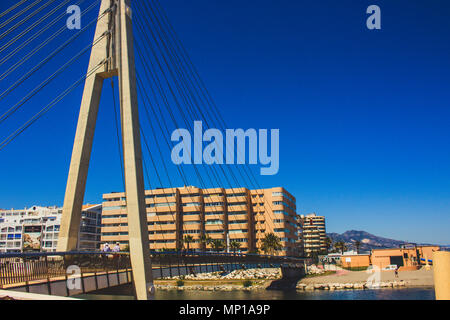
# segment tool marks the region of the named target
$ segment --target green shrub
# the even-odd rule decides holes
[[[248,280],[246,280],[243,282],[243,286],[245,287],[249,287],[252,286],[253,282],[252,284],[252,281]]]
[[[180,279],[179,280],[178,279],[176,283],[178,287],[184,286],[184,281]]]

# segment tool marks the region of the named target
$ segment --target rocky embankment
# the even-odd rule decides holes
[[[206,273],[201,273],[193,275],[167,277],[163,279],[174,280],[180,279],[187,280],[258,280],[281,279],[281,270],[278,268],[261,268],[259,269],[235,270],[231,272],[222,272],[222,271]]]
[[[397,287],[402,287],[406,286],[406,281],[391,281],[389,282],[381,282],[377,284],[357,283],[332,283],[316,284],[312,284],[298,283],[296,287],[298,291],[299,290],[305,291],[322,290],[331,290],[329,291],[338,290],[342,290],[355,289],[360,290],[365,289]]]
[[[166,290],[177,290],[182,291],[186,290],[209,291],[231,291],[238,290],[242,291],[265,290],[272,280],[281,279],[281,270],[278,268],[262,268],[259,269],[235,270],[231,272],[216,272],[204,273],[193,275],[167,277],[163,279],[163,281],[172,280],[177,280],[177,283],[173,284],[155,284],[155,289]],[[186,284],[183,282],[190,282],[199,281],[204,283]],[[211,284],[208,280],[217,281],[217,284]],[[220,284],[220,282],[225,282],[230,281],[232,283]],[[242,280],[242,282],[236,281],[237,280]]]
[[[247,287],[245,287],[242,285],[233,285],[229,284],[223,285],[217,285],[213,286],[207,285],[185,285],[181,286],[173,285],[160,285],[156,284],[154,288],[161,290],[170,290],[187,291],[191,290],[202,291],[244,291],[265,290],[267,286],[263,283],[257,283]]]

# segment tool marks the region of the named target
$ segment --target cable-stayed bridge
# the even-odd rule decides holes
[[[137,299],[148,299],[157,265],[162,277],[164,272],[181,272],[181,268],[173,269],[170,253],[165,256],[150,252],[147,226],[144,190],[165,187],[174,189],[177,185],[217,186],[233,189],[245,186],[254,189],[263,189],[249,166],[212,165],[176,166],[172,169],[168,160],[174,145],[170,134],[175,129],[184,128],[194,133],[194,121],[202,121],[205,128],[217,128],[223,131],[228,126],[158,0],[147,1],[143,0],[21,0],[4,9],[0,16],[0,127],[1,131],[0,152],[5,152],[11,143],[26,141],[28,132],[39,129],[40,121],[59,108],[67,107],[71,98],[82,96],[65,195],[62,220],[58,243],[59,256],[43,254],[34,256],[18,255],[1,259],[15,258],[2,266],[2,284],[26,283],[24,288],[30,289],[30,280],[51,282],[53,270],[59,278],[62,268],[68,266],[66,259],[89,257],[100,261],[94,268],[89,261],[84,273],[95,278],[99,272],[109,280],[108,260],[92,254],[69,254],[76,249],[82,208],[101,98],[108,98],[108,106],[112,113],[117,143],[117,156],[110,156],[120,164],[123,188],[126,194],[130,255],[120,255],[126,263],[115,268],[116,276],[126,275],[127,282],[133,280]],[[248,255],[183,255],[178,253],[178,260],[189,273],[188,264],[197,265],[191,272],[199,272],[199,268],[214,262],[225,268],[249,264],[256,265],[290,263],[298,267],[300,263],[298,259]],[[81,24],[70,27],[67,9],[70,5],[80,8]],[[265,200],[264,209],[273,215],[272,204]],[[36,274],[38,269],[47,271]],[[104,86],[106,80],[109,88]]]

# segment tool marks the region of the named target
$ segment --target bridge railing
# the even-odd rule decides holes
[[[128,275],[132,267],[128,253],[96,252],[66,252],[60,253],[56,252],[40,253],[0,253],[0,288],[14,287],[18,285],[23,285],[27,288],[32,283],[50,281],[67,280],[74,273],[82,277],[95,276],[107,274],[124,272]],[[278,267],[282,266],[303,267],[304,258],[251,254],[181,251],[156,252],[152,250],[151,255],[153,278],[164,278],[182,275],[220,271],[229,271],[237,269]]]
[[[97,252],[78,252],[56,253],[6,253],[0,254],[0,288],[10,287],[14,285],[24,284],[27,288],[30,282],[34,282],[56,280],[67,280],[73,274],[77,274],[82,277],[88,275],[94,275],[123,270],[131,270],[129,254],[125,253],[121,253],[113,254]]]

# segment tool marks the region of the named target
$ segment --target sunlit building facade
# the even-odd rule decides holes
[[[62,213],[62,208],[54,206],[50,207],[32,206],[33,207],[21,209],[0,210],[0,252],[17,252],[32,251],[55,252],[57,247]],[[82,217],[78,239],[77,249],[81,251],[94,251],[99,250],[100,246],[101,224],[101,217],[102,211],[101,204],[96,205],[87,205],[83,206]]]
[[[201,251],[209,251],[213,249],[212,241],[219,240],[223,243],[222,251],[231,251],[230,244],[237,241],[240,245],[239,251],[245,253],[261,251],[263,240],[266,234],[273,233],[280,238],[282,247],[279,253],[283,255],[298,256],[298,231],[295,198],[283,188],[276,188],[256,190],[251,190],[244,188],[235,188],[231,189],[219,188],[204,189],[188,186],[189,187],[158,189],[145,191],[147,217],[150,246],[150,250],[175,250],[189,247],[190,250]],[[123,248],[128,244],[128,230],[125,193],[109,193],[103,195],[102,242],[114,243],[119,242]],[[190,236],[191,241],[185,242],[186,236]]]
[[[326,238],[326,233],[325,216],[319,216],[314,213],[311,214],[301,215],[299,220],[302,231],[302,239],[304,251],[305,255],[310,256],[315,253],[316,254],[321,254],[327,252]]]

